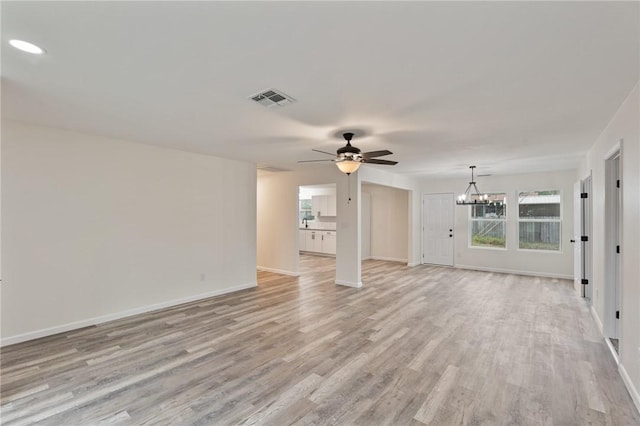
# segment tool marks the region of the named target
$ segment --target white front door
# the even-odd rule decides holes
[[[423,254],[422,263],[435,264],[453,266],[454,260],[454,194],[450,193],[443,194],[423,194]]]

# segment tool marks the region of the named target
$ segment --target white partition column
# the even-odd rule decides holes
[[[360,222],[361,206],[361,189],[359,171],[337,180],[337,241],[336,264],[336,284],[354,287],[362,287],[361,274],[361,226]]]

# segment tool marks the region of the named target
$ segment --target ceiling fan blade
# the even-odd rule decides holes
[[[306,160],[298,161],[298,163],[315,162],[333,161],[335,161],[332,159],[322,159],[318,160]]]
[[[386,150],[381,150],[377,151],[367,152],[361,154],[363,158],[367,159],[368,158],[379,157],[389,155],[393,154],[391,153],[393,152]]]
[[[395,165],[399,162],[395,161],[385,160],[373,159],[369,159],[363,158],[362,162],[364,163],[371,164],[391,165]]]
[[[315,149],[312,149],[312,151],[313,151],[326,154],[333,156],[337,156],[336,155],[335,153],[330,153],[328,152]]]

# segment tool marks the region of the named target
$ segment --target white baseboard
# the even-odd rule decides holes
[[[521,275],[540,277],[554,278],[563,279],[568,279],[573,280],[573,276],[569,275],[550,273],[517,270],[505,269],[500,268],[484,267],[469,265],[464,265],[456,264],[454,267],[462,269],[475,270],[489,272],[503,273]]]
[[[604,331],[603,324],[598,315],[593,305],[591,305],[590,310],[591,314],[594,319],[599,330],[601,335],[606,339],[606,336],[604,336]]]
[[[407,263],[407,259],[396,258],[386,257],[375,256],[371,256],[371,259],[376,260],[387,261],[396,262]]]
[[[212,297],[233,292],[247,289],[257,287],[257,282],[253,282],[232,287],[216,290],[210,292],[189,296],[183,298],[171,300],[115,313],[100,316],[39,330],[8,337],[5,337],[0,340],[0,347],[6,346],[26,341],[48,336],[81,328],[99,324],[161,309]]]
[[[622,364],[618,364],[620,374],[630,394],[638,412],[640,412],[640,394],[634,385],[626,370]]]
[[[615,348],[612,343],[610,338],[606,338],[604,339],[617,365],[619,366],[620,362],[618,354]]]
[[[361,288],[362,286],[362,282],[357,282],[357,283],[340,280],[336,279],[335,282],[335,284],[340,285],[352,287],[357,288]]]
[[[302,254],[315,256],[328,257],[336,258],[336,254],[328,253],[316,252],[300,250],[299,253]]]
[[[271,272],[274,273],[291,276],[299,276],[300,274],[296,272],[283,270],[272,268],[265,267],[261,266],[257,266],[257,269],[261,271]]]
[[[597,314],[596,311],[592,305],[590,309],[593,318],[601,334],[609,348],[618,366],[618,370],[627,389],[632,398],[638,412],[640,412],[640,394],[633,383],[619,357],[608,338],[604,336],[603,325]]]
[[[414,267],[419,265],[421,263],[417,262],[407,262],[407,259],[394,259],[390,258],[374,257],[368,256],[362,258],[362,261],[369,260],[382,260],[395,261],[399,262],[406,263],[408,267]]]

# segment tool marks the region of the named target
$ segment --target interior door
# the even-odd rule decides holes
[[[593,301],[592,288],[593,290],[592,267],[592,251],[591,246],[592,242],[592,217],[591,219],[592,205],[591,176],[590,175],[582,181],[582,193],[586,194],[586,198],[582,198],[582,235],[587,237],[586,241],[582,241],[581,247],[583,267],[583,277],[588,284],[584,286],[585,290],[584,295],[591,303]]]
[[[454,260],[454,193],[446,193],[442,194],[423,194],[423,258],[422,263],[435,264],[453,266]]]
[[[622,244],[624,236],[622,215],[624,201],[621,192],[621,187],[625,184],[621,179],[622,172],[621,153],[619,151],[606,160],[605,166],[606,177],[604,190],[605,194],[605,213],[604,217],[605,227],[605,251],[604,304],[603,329],[605,336],[611,339],[613,344],[620,336],[620,319],[625,313],[620,309],[623,295],[623,289],[621,285],[621,252],[625,251]],[[624,343],[617,341],[618,344]]]
[[[574,184],[573,197],[573,237],[571,241],[573,246],[574,258],[574,288],[582,293],[581,285],[583,263],[582,265],[582,246],[581,242],[582,230],[582,215],[581,182],[579,181]]]
[[[613,210],[609,219],[612,223],[613,227],[613,244],[616,248],[615,253],[612,257],[613,259],[613,293],[615,317],[613,331],[611,338],[619,339],[620,335],[620,323],[619,319],[622,302],[621,279],[621,258],[619,249],[622,241],[622,198],[620,186],[621,172],[620,156],[618,155],[613,160],[613,178],[608,186],[613,189]],[[611,251],[614,251],[612,246]]]

